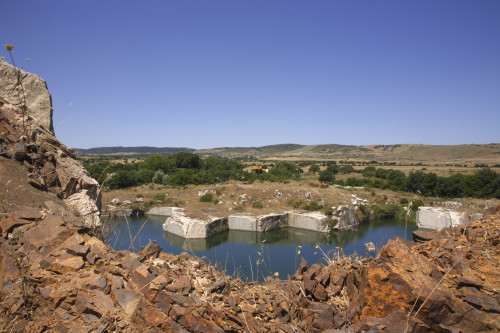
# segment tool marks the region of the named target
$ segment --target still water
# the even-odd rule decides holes
[[[365,223],[351,230],[335,231],[324,233],[292,228],[278,229],[263,233],[230,230],[205,239],[185,239],[163,231],[162,226],[167,217],[153,216],[135,218],[119,218],[117,232],[110,240],[110,245],[117,250],[127,249],[137,251],[151,240],[156,242],[166,252],[177,254],[187,252],[202,258],[207,262],[216,265],[229,275],[240,278],[245,281],[256,280],[262,281],[267,276],[278,271],[280,278],[285,278],[289,275],[293,275],[300,263],[301,256],[308,261],[309,265],[320,262],[325,263],[325,255],[335,256],[340,247],[345,255],[374,256],[375,252],[367,252],[365,242],[372,242],[376,247],[377,252],[392,237],[405,237],[405,221],[393,219],[386,219]],[[408,223],[406,231],[406,239],[412,239],[412,231],[416,229],[415,223]]]

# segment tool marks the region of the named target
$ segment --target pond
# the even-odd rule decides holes
[[[187,252],[202,258],[208,263],[216,265],[230,276],[238,277],[245,281],[257,280],[262,281],[268,276],[278,272],[280,277],[284,279],[294,274],[300,263],[301,257],[307,260],[309,266],[319,262],[326,263],[325,256],[336,256],[339,248],[345,255],[374,256],[375,252],[368,252],[364,243],[371,242],[376,246],[376,252],[394,236],[405,238],[405,221],[394,219],[386,219],[364,223],[350,230],[335,231],[325,233],[293,228],[278,229],[262,233],[244,231],[230,230],[205,239],[186,239],[163,231],[162,226],[167,218],[162,216],[138,217],[119,218],[116,233],[110,240],[110,245],[117,250],[128,250],[137,251],[151,240],[156,242],[166,252],[177,254]],[[412,239],[412,231],[416,229],[415,223],[408,223],[406,230],[406,239]]]

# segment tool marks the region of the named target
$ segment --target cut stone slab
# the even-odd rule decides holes
[[[285,214],[272,214],[260,216],[257,219],[257,231],[259,232],[263,232],[276,229],[283,228],[288,226],[288,215],[287,213]]]
[[[329,228],[327,222],[328,217],[322,213],[318,212],[312,212],[310,213],[299,214],[295,213],[290,213],[289,220],[289,226],[301,229],[316,231],[323,232],[328,232]]]
[[[439,207],[419,207],[417,213],[416,219],[418,228],[434,230],[440,230],[444,228],[449,228],[459,226],[465,226],[472,220],[468,213],[455,211]],[[477,220],[479,218],[478,214],[474,214],[473,218]]]
[[[163,226],[163,230],[185,238],[206,238],[221,232],[228,230],[228,222],[227,218],[216,218],[209,221],[205,221],[198,219],[194,219],[181,215],[176,215],[167,219]]]
[[[150,209],[144,214],[149,215],[166,216],[170,217],[183,212],[183,208],[173,207],[154,207]]]
[[[233,216],[229,216],[228,219],[228,226],[230,230],[256,231],[257,231],[257,218],[253,216],[244,216],[237,215]]]

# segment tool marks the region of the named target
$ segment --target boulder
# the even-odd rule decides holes
[[[83,190],[70,196],[64,200],[67,206],[71,208],[75,213],[78,216],[82,217],[85,225],[88,227],[92,227],[100,224],[100,212],[94,200],[87,194],[87,190]]]
[[[352,210],[345,206],[339,206],[337,209],[336,214],[337,222],[333,227],[333,229],[347,229],[360,224],[358,220],[352,211]]]
[[[40,127],[54,135],[52,98],[48,90],[46,82],[38,76],[19,69],[13,66],[4,60],[0,60],[0,71],[2,79],[0,82],[0,90],[2,93],[2,98],[7,102],[15,106],[20,106],[24,98],[27,113],[31,119],[29,123],[30,128]],[[18,113],[16,117],[19,122],[22,122],[22,114]],[[22,83],[23,92],[20,87],[20,83]]]

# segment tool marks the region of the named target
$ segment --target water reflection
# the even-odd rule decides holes
[[[156,242],[166,252],[177,254],[186,251],[204,258],[209,263],[216,264],[229,274],[247,280],[263,280],[266,276],[278,271],[283,279],[288,275],[293,275],[300,261],[300,257],[304,257],[310,265],[314,263],[324,261],[323,254],[334,251],[339,246],[347,256],[356,253],[362,256],[367,254],[364,244],[369,241],[373,242],[378,249],[394,236],[405,237],[405,221],[391,219],[376,221],[358,226],[354,229],[324,233],[292,228],[278,229],[263,233],[231,230],[218,234],[206,239],[186,239],[163,231],[162,227],[165,217],[152,217],[144,224],[147,217],[143,218],[129,218],[120,220],[118,237],[112,238],[109,243],[116,249],[126,249],[130,247],[130,239],[135,237],[134,246],[136,250],[145,245],[151,240]],[[416,227],[413,223],[407,226],[406,238],[411,240],[411,233]],[[316,245],[320,246],[322,251],[318,251]]]

